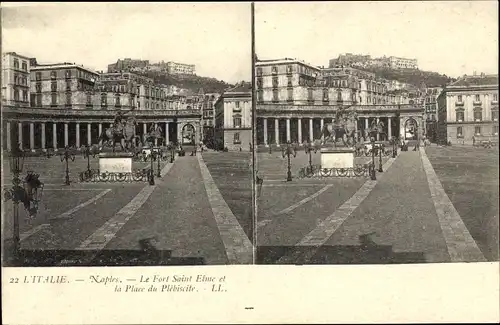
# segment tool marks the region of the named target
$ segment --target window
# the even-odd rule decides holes
[[[35,92],[40,93],[42,90],[42,84],[40,83],[36,83],[35,86]]]
[[[480,126],[476,126],[475,129],[475,135],[481,135],[481,128]]]
[[[28,92],[25,90],[23,90],[23,100],[24,102],[28,102]]]
[[[456,114],[456,121],[459,122],[463,122],[464,120],[464,111],[457,111]]]
[[[43,106],[42,105],[42,96],[41,94],[37,94],[36,97],[36,105],[39,107]]]
[[[14,61],[14,68],[19,68],[19,63],[18,59],[15,58]]]
[[[257,90],[257,98],[258,102],[263,102],[263,91],[261,90]]]
[[[65,70],[65,78],[71,78],[71,70]]]
[[[241,118],[240,116],[237,116],[233,117],[233,126],[236,128],[240,128],[241,126],[242,120],[241,122]]]
[[[498,112],[499,114],[498,110],[492,110],[491,112],[491,116],[493,121],[498,121]]]
[[[19,101],[20,98],[18,97],[20,97],[19,92],[20,91],[16,89],[15,91],[14,89],[14,99],[15,101]]]
[[[149,109],[149,102],[146,102],[146,109]]]
[[[55,71],[51,71],[50,75],[52,79],[55,79],[57,76],[57,72]]]
[[[108,94],[104,93],[102,94],[101,95],[101,106],[106,107],[107,105],[107,95]]]
[[[287,74],[292,74],[292,66],[291,65],[287,65]]]
[[[293,88],[288,88],[287,91],[287,100],[289,101],[293,101]]]
[[[498,125],[494,125],[493,128],[493,133],[494,135],[498,135],[499,130],[499,126]]]
[[[287,87],[293,87],[292,79],[290,78],[288,78],[287,85]]]
[[[459,138],[463,137],[463,128],[461,127],[457,127],[457,138]]]
[[[342,101],[342,93],[339,89],[339,91],[337,91],[337,99],[338,101]]]
[[[57,104],[57,95],[56,93],[52,93],[51,96],[51,104],[52,106],[56,106]]]
[[[329,101],[329,97],[328,88],[324,88],[326,89],[323,89],[323,101]]]
[[[475,96],[475,102],[480,102],[480,96],[481,95],[477,94]]]
[[[309,101],[313,101],[314,100],[313,97],[313,90],[312,88],[308,88],[308,99]]]
[[[277,89],[273,89],[273,101],[279,101],[279,96],[278,91]]]
[[[234,133],[233,139],[233,143],[235,144],[239,144],[241,143],[240,138],[240,134],[238,133]]]
[[[278,70],[276,66],[273,66],[272,69],[272,74],[277,74],[278,72]]]
[[[57,91],[57,84],[56,82],[52,82],[51,85],[51,91]]]
[[[493,101],[496,102],[498,101],[498,94],[493,94]]]
[[[72,82],[68,81],[66,83],[66,91],[71,91],[72,90],[71,83]]]
[[[272,86],[276,88],[277,86],[278,88],[278,79],[277,77],[273,77],[272,82]]]
[[[138,101],[137,104],[137,108],[140,109],[140,101]]]
[[[18,83],[18,76],[16,75],[14,75],[14,84],[17,85]]]
[[[259,67],[257,69],[257,76],[262,76],[262,69],[263,68]]]
[[[70,93],[66,93],[66,106],[71,106],[72,102],[72,94]]]
[[[462,102],[462,95],[458,95],[458,102]]]
[[[475,110],[474,113],[474,121],[478,122],[481,121],[482,121],[482,111],[480,110]]]
[[[88,106],[92,106],[92,97],[91,93],[87,93],[86,98],[86,105]]]
[[[39,81],[41,80],[41,76],[42,76],[41,72],[36,72],[35,77],[36,80]]]

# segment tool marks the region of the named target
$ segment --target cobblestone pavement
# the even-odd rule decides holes
[[[422,148],[418,151],[401,152],[395,160],[391,159],[385,162],[384,173],[377,173],[377,181],[344,179],[342,185],[337,184],[325,189],[327,182],[314,184],[303,182],[298,184],[286,183],[273,193],[279,199],[271,200],[270,194],[264,185],[257,221],[260,226],[257,235],[257,263],[268,264],[337,264],[453,262],[494,260],[499,258],[482,252],[494,250],[495,244],[484,239],[494,237],[488,226],[492,224],[491,217],[481,226],[468,222],[470,216],[462,216],[459,209],[455,210],[454,205],[457,200],[448,198],[449,187],[441,186],[439,173],[435,172],[425,152]],[[312,197],[299,208],[293,208],[305,197]],[[273,201],[280,206],[273,208]],[[479,234],[483,234],[483,244]],[[470,180],[469,187],[475,183]],[[286,205],[294,209],[287,209]],[[439,161],[440,157],[433,160]]]
[[[231,204],[226,204],[223,189],[218,194],[219,206],[225,205],[225,209],[215,217],[213,203],[215,183],[223,188],[225,180],[222,173],[212,176],[203,159],[189,155],[175,159],[174,164],[162,162],[161,178],[157,178],[154,187],[145,182],[121,184],[117,183],[88,184],[75,182],[66,187],[50,178],[62,170],[52,160],[43,160],[37,164],[30,161],[35,171],[41,170],[41,180],[46,183],[44,194],[37,217],[29,224],[25,223],[26,213],[20,205],[21,246],[25,265],[151,265],[238,264],[252,262],[252,250],[250,237],[243,230],[242,225],[251,225],[251,213],[243,214],[239,212],[252,209],[239,207],[233,193]],[[4,206],[4,240],[8,242],[12,239],[12,206],[7,202]],[[86,169],[86,162],[75,161],[79,169]],[[222,157],[216,157],[208,160],[215,166]],[[209,192],[205,184],[210,177],[212,186]],[[249,183],[249,198],[244,198],[251,202],[251,183]],[[251,173],[246,162],[247,175],[251,180]]]

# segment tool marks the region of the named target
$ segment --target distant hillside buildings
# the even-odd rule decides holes
[[[416,59],[411,59],[399,57],[392,56],[388,57],[374,58],[372,59],[370,55],[361,55],[349,53],[339,55],[337,59],[331,59],[329,62],[329,67],[341,66],[376,67],[386,67],[394,69],[418,69],[418,63]]]
[[[196,75],[196,69],[195,65],[189,64],[179,63],[171,61],[167,62],[162,61],[160,62],[151,64],[148,60],[138,60],[127,58],[123,59],[118,59],[116,63],[110,64],[108,66],[108,72],[119,72],[123,71],[142,72],[150,71],[163,72],[172,75]]]

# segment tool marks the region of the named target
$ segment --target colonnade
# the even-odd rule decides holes
[[[12,143],[18,143],[23,149],[27,143],[30,150],[39,149],[45,149],[48,147],[56,148],[75,145],[77,147],[84,145],[91,145],[97,143],[99,137],[102,133],[104,127],[109,127],[111,123],[75,122],[43,122],[6,121],[5,126],[6,148],[9,152],[12,148]],[[141,122],[137,124],[142,126],[142,135],[147,133],[150,125],[154,123],[155,127],[161,126],[166,143],[170,143],[170,125],[172,122]],[[64,135],[63,138],[63,143],[59,143],[58,134],[58,124],[63,124]],[[24,139],[24,124],[29,125],[29,139]],[[47,129],[52,129],[51,144],[47,144]],[[71,136],[74,140],[70,143],[70,124],[74,124],[74,136]],[[86,139],[81,139],[81,131],[86,128]],[[39,146],[35,140],[35,135],[40,135]],[[35,132],[35,126],[39,126],[40,132]],[[17,133],[17,140],[11,137]],[[97,124],[97,133],[93,131]],[[17,128],[17,132],[13,132],[13,128]],[[11,140],[16,140],[15,142]]]
[[[261,117],[262,123],[257,122],[257,132],[263,134],[258,144],[264,144],[267,146],[272,143],[278,145],[288,142],[295,142],[302,143],[306,141],[310,142],[317,139],[323,139],[322,131],[326,122],[331,124],[332,118],[324,118],[302,117],[295,118],[289,117],[282,118],[278,117]],[[394,135],[398,135],[399,132],[393,133],[393,123],[399,124],[399,119],[393,120],[390,116],[386,117],[358,117],[358,121],[355,125],[356,131],[360,129],[363,133],[374,120],[378,124],[381,120],[384,124],[384,130],[389,139]],[[284,126],[279,122],[284,120]]]

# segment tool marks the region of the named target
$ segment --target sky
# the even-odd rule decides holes
[[[196,65],[197,74],[201,76],[212,77],[232,83],[251,80],[251,12],[249,3],[120,3],[28,4],[11,4],[2,3],[2,47],[4,52],[12,51],[30,57],[36,57],[39,63],[75,62],[97,71],[106,70],[108,64],[116,62],[118,58],[148,59],[152,63],[162,61],[172,61]]]
[[[417,59],[421,70],[438,72],[453,77],[482,72],[489,74],[498,74],[498,1],[455,1],[369,2],[354,1],[350,2],[333,2],[255,3],[255,26],[256,52],[259,59],[296,58],[317,66],[328,66],[329,60],[342,53],[365,54],[375,57],[394,56]]]

